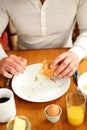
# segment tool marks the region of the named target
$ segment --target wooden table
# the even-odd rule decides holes
[[[79,130],[86,130],[87,128],[87,107],[86,109],[86,113],[84,123],[79,127],[75,128],[69,125],[67,121],[66,109],[65,98],[68,93],[74,91],[76,91],[76,85],[74,81],[73,77],[71,77],[71,82],[70,87],[66,93],[61,97],[53,101],[42,103],[37,103],[25,101],[22,99],[18,97],[14,94],[15,98],[16,105],[17,111],[17,115],[22,115],[26,116],[30,119],[32,126],[32,130],[74,130],[72,129]],[[28,61],[28,65],[31,64],[40,62],[44,60],[45,59],[53,59],[59,55],[61,53],[65,51],[67,51],[67,49],[52,49],[48,50],[38,50],[22,51],[9,51],[6,53],[11,54],[16,54],[17,56],[21,56],[27,59]],[[63,112],[61,118],[58,123],[53,124],[49,122],[46,118],[44,114],[44,109],[46,106],[47,105],[52,103],[59,104],[62,108]],[[78,70],[80,76],[83,72],[87,71],[87,59],[84,59],[80,64]],[[5,86],[5,79],[4,77],[0,75],[0,86],[1,84],[4,88]],[[0,125],[0,130],[5,130],[6,128],[6,123],[2,124],[1,122]]]

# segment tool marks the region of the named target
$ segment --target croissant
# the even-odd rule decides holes
[[[58,65],[54,66],[56,67],[50,68],[50,63],[53,61],[49,60],[44,60],[42,63],[42,67],[40,71],[40,74],[44,75],[45,77],[50,78],[54,76],[54,72],[58,67]]]

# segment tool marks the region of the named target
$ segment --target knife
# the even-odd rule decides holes
[[[74,80],[77,86],[78,84],[78,71],[75,71],[75,73],[73,75]]]
[[[8,88],[9,88],[11,80],[11,78],[6,78],[5,83],[5,87]]]
[[[78,71],[75,71],[75,73],[73,75],[74,80],[77,86],[76,89],[77,92],[81,92],[78,86],[78,77],[79,79],[78,75]]]

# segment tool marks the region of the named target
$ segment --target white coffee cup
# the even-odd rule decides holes
[[[9,119],[13,118],[16,114],[16,108],[14,98],[13,92],[9,89],[5,88],[1,88],[0,91],[0,123],[4,123],[9,121]]]

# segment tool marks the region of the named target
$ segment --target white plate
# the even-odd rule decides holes
[[[87,86],[87,72],[83,73],[78,79],[78,86],[81,92],[87,97],[87,90],[83,87],[86,86]]]
[[[43,64],[37,63],[39,64],[34,64],[27,66],[27,67],[24,73],[22,74],[17,75],[19,76],[14,76],[13,80],[12,81],[12,88],[16,95],[25,100],[33,102],[45,102],[53,100],[58,98],[62,96],[68,89],[70,85],[70,78],[60,78],[62,79],[57,78],[54,80],[52,80],[43,76],[39,74],[39,71],[42,65]]]

